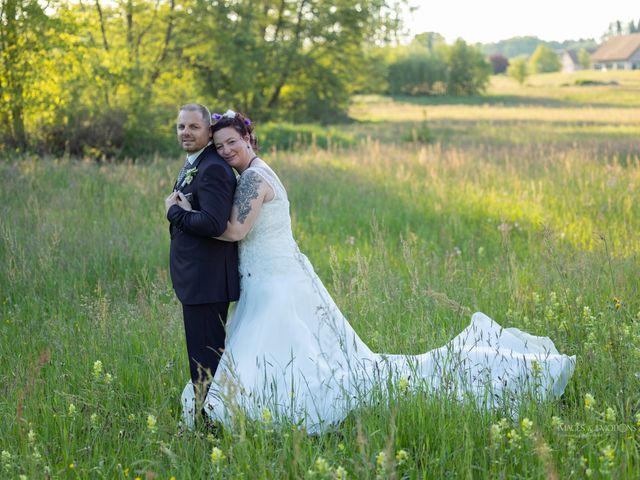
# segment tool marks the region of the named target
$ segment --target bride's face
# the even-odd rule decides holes
[[[231,166],[237,169],[242,167],[249,162],[251,151],[249,140],[244,138],[232,127],[226,127],[214,133],[213,140],[217,151],[224,160]]]

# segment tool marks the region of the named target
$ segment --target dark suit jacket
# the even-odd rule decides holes
[[[181,303],[189,305],[235,301],[239,298],[239,280],[237,243],[217,240],[211,237],[220,235],[225,231],[230,214],[236,185],[236,178],[230,166],[218,155],[213,146],[209,145],[198,157],[193,165],[197,172],[190,183],[179,189],[186,195],[191,194],[189,199],[195,212],[189,212],[176,205],[172,206],[166,214],[170,224],[171,243],[170,250],[170,269],[174,290]]]

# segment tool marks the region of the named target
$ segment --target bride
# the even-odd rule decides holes
[[[443,393],[461,400],[469,399],[488,408],[515,406],[523,394],[531,394],[538,400],[561,396],[575,368],[575,358],[559,354],[550,338],[533,336],[514,328],[505,329],[483,313],[474,313],[469,326],[443,347],[416,356],[379,354],[371,351],[345,319],[293,238],[287,193],[275,172],[255,154],[255,139],[250,119],[229,110],[223,115],[214,115],[213,142],[219,154],[240,174],[230,220],[221,240],[239,241],[241,295],[227,328],[225,350],[205,401],[204,410],[211,419],[231,426],[239,414],[254,419],[272,418],[303,426],[310,433],[323,432],[344,419],[353,408],[370,402],[377,392],[387,393],[390,388],[425,388],[435,393]],[[193,385],[189,382],[182,393],[183,419],[188,427],[194,426],[196,408]],[[182,197],[178,204],[189,211],[192,206]]]

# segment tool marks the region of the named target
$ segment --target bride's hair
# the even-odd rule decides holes
[[[212,126],[212,134],[224,128],[230,127],[237,131],[242,137],[249,135],[251,145],[254,151],[258,152],[258,141],[253,129],[253,124],[250,119],[241,113],[229,110],[228,112],[222,115],[215,113],[211,116],[213,125]]]

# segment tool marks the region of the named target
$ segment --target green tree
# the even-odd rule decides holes
[[[447,51],[446,59],[448,69],[446,90],[449,95],[473,95],[483,92],[489,81],[492,69],[490,65],[485,59],[479,49],[468,45],[463,39],[458,39]]]
[[[54,22],[50,20],[37,0],[1,0],[0,7],[0,64],[2,71],[0,78],[0,133],[9,147],[24,149],[27,145],[26,119],[30,98],[35,92],[34,85],[43,74],[41,66],[46,57],[45,53],[56,35]]]
[[[523,85],[527,78],[529,74],[526,57],[518,57],[511,60],[509,66],[507,70],[507,75],[512,78],[516,80],[520,85]]]
[[[393,95],[430,95],[443,94],[446,88],[447,76],[447,61],[439,51],[433,52],[422,46],[413,46],[405,51],[396,61],[389,65],[389,92]]]
[[[577,54],[578,61],[582,68],[587,69],[589,69],[591,65],[591,57],[588,51],[583,48],[578,51]]]
[[[510,59],[522,55],[528,56],[532,54],[538,45],[544,42],[537,37],[531,36],[526,36],[524,37],[515,37],[507,39],[494,43],[490,43],[482,45],[482,51],[486,56],[498,53],[502,54]]]
[[[397,29],[399,21],[393,14],[393,4],[383,0],[282,0],[276,4],[266,0],[218,0],[209,2],[195,1],[181,35],[186,39],[183,54],[188,66],[196,72],[200,93],[220,106],[230,105],[264,119],[292,114],[287,106],[293,105],[310,116],[306,120],[332,121],[345,115],[350,95],[359,84],[352,81],[355,71],[361,68],[367,58],[366,46],[385,42],[385,36]],[[324,93],[320,95],[309,95],[308,100],[314,106],[300,105],[300,91],[307,90]],[[315,85],[310,72],[318,73],[317,83],[327,81],[326,85]],[[327,65],[331,65],[332,75],[326,73]],[[343,90],[329,93],[328,88]],[[200,27],[195,31],[192,24],[196,24]],[[317,103],[322,98],[322,105]]]
[[[107,156],[134,156],[175,147],[171,132],[177,105],[193,99],[217,108],[232,108],[247,111],[256,119],[279,118],[332,122],[346,117],[350,96],[357,90],[386,90],[387,64],[378,61],[387,55],[382,47],[389,43],[399,26],[398,2],[404,0],[280,0],[276,2],[265,0],[51,0],[45,10],[37,0],[0,0],[0,69],[0,141],[4,146],[29,147],[74,155]]]
[[[390,66],[396,59],[396,54],[395,49],[388,46],[383,47],[375,46],[371,46],[364,49],[363,60],[359,67],[353,71],[352,80],[352,89],[355,94],[384,94],[389,92],[389,70]]]
[[[436,32],[424,32],[414,36],[412,40],[411,44],[421,46],[427,49],[428,51],[433,52],[437,47],[445,44],[445,38],[440,34]]]
[[[561,67],[561,62],[557,54],[550,48],[545,45],[541,44],[536,49],[529,60],[529,70],[533,73],[546,73],[559,71]]]

